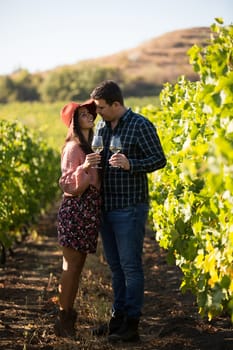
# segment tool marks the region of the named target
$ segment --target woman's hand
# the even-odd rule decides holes
[[[88,170],[89,168],[97,166],[100,163],[101,159],[101,155],[97,153],[91,153],[87,155],[86,156],[85,160],[83,164],[83,168],[84,170]]]

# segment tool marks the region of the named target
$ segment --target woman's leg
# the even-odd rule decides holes
[[[62,272],[61,279],[59,287],[59,297],[60,309],[68,311],[72,309],[78,290],[80,277],[86,258],[87,254],[77,251],[71,248],[63,247],[63,259]]]
[[[77,314],[73,307],[76,295],[78,290],[80,277],[87,255],[74,250],[75,249],[63,247],[63,263],[62,267],[63,269],[60,282],[59,289],[59,300],[60,308],[58,316],[55,322],[54,331],[57,336],[68,337],[75,337],[75,323]]]

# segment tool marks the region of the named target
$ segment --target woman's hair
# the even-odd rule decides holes
[[[89,131],[88,140],[86,140],[80,128],[79,121],[79,117],[78,108],[74,111],[73,120],[70,127],[68,131],[67,138],[66,136],[65,143],[66,143],[69,141],[74,140],[78,141],[79,144],[81,148],[85,154],[88,154],[93,152],[91,148],[91,144],[93,137],[94,132],[93,129],[90,129]]]

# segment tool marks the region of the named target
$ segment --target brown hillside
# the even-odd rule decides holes
[[[145,42],[135,48],[119,52],[119,53],[103,57],[80,62],[75,65],[77,68],[81,65],[93,65],[101,67],[116,67],[121,68],[125,75],[132,80],[141,80],[160,85],[167,81],[174,82],[179,75],[184,75],[191,80],[197,80],[197,76],[194,72],[192,67],[189,62],[189,57],[186,52],[195,44],[202,46],[206,46],[210,37],[210,29],[207,27],[197,27],[193,28],[173,31]]]

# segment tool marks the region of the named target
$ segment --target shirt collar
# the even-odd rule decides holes
[[[121,116],[117,125],[117,126],[123,122],[124,122],[128,119],[130,115],[132,110],[130,109],[132,108],[127,108],[127,109],[123,115]],[[111,127],[111,123],[110,121],[106,121],[106,125],[109,127]]]
[[[120,120],[125,121],[127,120],[131,112],[131,108],[128,108],[121,118],[120,119]]]

